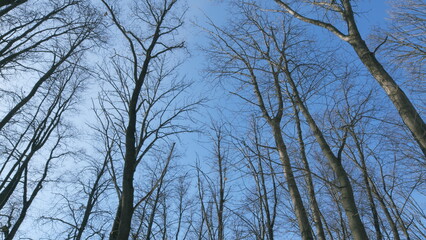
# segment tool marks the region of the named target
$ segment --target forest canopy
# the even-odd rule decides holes
[[[0,239],[84,239],[137,240],[174,239],[179,240],[368,239],[426,239],[426,95],[425,68],[426,4],[425,0],[389,1],[351,0],[238,0],[218,1],[196,0],[2,0],[0,8]]]

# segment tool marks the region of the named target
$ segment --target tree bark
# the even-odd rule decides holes
[[[371,183],[372,188],[372,192],[376,197],[377,198],[384,213],[392,230],[393,237],[395,240],[399,240],[401,239],[399,234],[397,226],[390,213],[388,209],[387,203],[386,203],[384,199],[379,193],[376,186],[372,183],[370,179],[369,180]]]
[[[315,189],[313,183],[312,176],[308,160],[306,154],[305,148],[305,144],[303,140],[302,132],[301,123],[299,115],[299,110],[296,105],[293,99],[292,100],[293,109],[295,114],[296,126],[301,157],[302,162],[305,169],[305,173],[304,176],[307,187],[308,192],[310,201],[310,207],[312,212],[314,223],[315,223],[317,239],[320,240],[326,240],[324,230],[321,219],[321,214],[316,198],[315,193]]]
[[[353,40],[349,41],[357,54],[363,63],[384,90],[394,105],[405,124],[408,127],[424,155],[426,156],[426,125],[421,117],[413,105],[404,92],[378,61],[373,52],[370,51],[365,43],[360,36],[355,36]]]
[[[353,128],[349,130],[355,142],[358,152],[361,163],[361,170],[363,175],[363,179],[365,186],[371,210],[372,211],[374,227],[376,231],[376,239],[378,240],[382,240],[383,238],[380,227],[379,217],[374,200],[372,191],[369,180],[370,178],[367,169],[366,160],[363,152],[362,145],[362,144],[358,138]]]
[[[121,211],[119,223],[117,239],[119,240],[123,239],[128,239],[130,234],[131,222],[134,208],[133,204],[134,200],[134,192],[133,179],[134,175],[136,158],[135,143],[135,135],[136,113],[132,113],[134,114],[129,114],[129,124],[126,133],[126,148],[125,161],[123,175],[123,182],[121,200]]]
[[[336,8],[343,17],[343,19],[347,26],[348,31],[347,35],[338,30],[336,27],[329,23],[306,17],[295,11],[287,4],[280,0],[274,0],[276,3],[297,19],[327,29],[341,39],[349,43],[353,48],[361,61],[367,68],[371,74],[385,91],[387,95],[396,108],[403,121],[410,131],[418,144],[425,157],[426,155],[426,125],[420,115],[404,92],[384,68],[382,64],[376,59],[374,52],[371,52],[362,38],[359,32],[354,16],[354,14],[350,0],[340,0],[342,5],[341,6],[333,2],[329,5]]]
[[[101,184],[100,182],[102,177],[104,174],[107,166],[108,160],[108,155],[110,154],[107,154],[104,160],[104,162],[101,168],[96,177],[96,179],[92,187],[87,200],[86,206],[81,223],[77,230],[77,233],[75,237],[75,240],[81,240],[84,232],[88,224],[93,211],[92,211],[95,206],[96,202],[97,203],[100,192],[99,188]],[[108,152],[112,150],[108,149]]]
[[[160,182],[159,186],[158,186],[156,194],[152,208],[152,211],[149,217],[149,219],[147,229],[146,240],[151,240],[152,230],[154,223],[156,213],[158,204],[160,199],[160,195],[162,190],[163,179],[161,179]]]
[[[300,229],[301,235],[303,240],[313,239],[312,231],[306,211],[303,205],[303,202],[299,191],[295,179],[285,143],[284,143],[282,134],[280,126],[278,122],[272,120],[270,123],[275,141],[279,154],[280,159],[283,165],[283,168],[292,201],[295,211],[296,216]]]
[[[374,52],[371,52],[360,34],[354,18],[354,14],[349,0],[343,0],[343,5],[345,9],[344,16],[348,26],[349,35],[348,42],[353,48],[362,62],[384,90],[396,108],[405,124],[410,130],[424,155],[426,156],[426,125],[413,105],[404,92],[384,68],[375,56]]]
[[[347,217],[351,231],[355,240],[364,240],[368,239],[367,233],[359,215],[354,196],[352,186],[347,173],[342,164],[342,160],[340,156],[335,156],[330,147],[309,111],[303,103],[291,74],[286,66],[284,70],[288,81],[292,89],[296,103],[301,110],[319,145],[323,153],[328,160],[337,177],[339,185],[339,190],[342,199],[341,201]]]

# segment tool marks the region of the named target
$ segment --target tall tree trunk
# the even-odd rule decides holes
[[[110,235],[110,240],[115,240],[128,239],[130,234],[131,224],[134,208],[134,191],[133,180],[135,168],[136,158],[135,140],[136,122],[136,110],[137,96],[140,92],[134,92],[135,97],[133,97],[129,105],[129,122],[126,131],[126,142],[125,146],[126,150],[125,157],[125,162],[123,171],[122,186],[122,190],[121,197],[117,211],[116,218],[114,222],[113,228]]]
[[[283,170],[287,181],[288,187],[294,208],[302,239],[313,239],[312,231],[306,210],[305,210],[301,196],[296,183],[292,168],[290,159],[287,152],[287,148],[283,139],[282,132],[280,124],[283,116],[284,103],[283,102],[283,94],[280,83],[279,75],[275,68],[275,66],[271,65],[271,69],[273,77],[273,81],[276,97],[278,102],[278,106],[274,117],[271,117],[267,110],[266,106],[253,69],[250,65],[246,63],[251,75],[251,82],[253,89],[258,101],[258,105],[263,114],[263,118],[267,121],[271,128],[280,158],[280,160],[283,165]]]
[[[337,158],[333,153],[330,147],[323,136],[322,133],[311,116],[307,109],[303,106],[301,108],[320,146],[324,154],[327,158],[333,170],[336,174],[339,185],[339,190],[343,201],[341,201],[348,219],[349,224],[353,235],[355,240],[363,240],[368,239],[364,226],[362,222],[356,205],[352,187],[348,175],[343,166],[340,158]]]
[[[276,212],[274,207],[271,214],[271,208],[270,210],[269,202],[268,191],[266,187],[265,175],[262,164],[262,160],[259,155],[258,160],[258,165],[260,172],[259,171],[260,179],[260,184],[263,191],[263,193],[260,197],[261,201],[264,206],[265,210],[266,223],[268,238],[266,239],[273,240],[274,240],[274,221]],[[275,207],[276,199],[276,188],[275,183],[274,176],[272,176],[273,186],[272,192],[273,190],[274,205]],[[259,189],[259,193],[261,193],[261,189]],[[272,170],[271,173],[272,175]]]
[[[312,233],[311,227],[309,221],[305,208],[304,208],[302,199],[296,183],[289,157],[287,152],[287,148],[284,142],[279,122],[273,119],[270,123],[273,132],[274,138],[279,154],[280,159],[283,165],[283,168],[291,198],[295,211],[296,216],[301,233],[302,239],[306,240],[310,239],[314,239]]]
[[[121,211],[118,230],[117,240],[122,240],[128,239],[130,234],[131,224],[134,208],[133,204],[134,200],[134,188],[133,184],[134,170],[134,162],[128,162],[127,158],[124,166],[123,179],[123,189],[121,197]]]
[[[366,162],[361,143],[358,138],[353,128],[349,130],[355,142],[359,156],[361,163],[361,169],[365,186],[371,210],[372,211],[374,227],[376,232],[376,239],[378,240],[382,240],[383,238],[380,227],[379,217],[374,200],[369,180],[369,175],[367,171],[367,169]]]
[[[359,215],[354,196],[352,186],[347,173],[342,164],[340,154],[336,157],[330,147],[309,111],[303,103],[298,91],[295,83],[288,69],[288,65],[284,70],[288,81],[292,89],[296,103],[301,110],[319,145],[323,153],[328,160],[337,178],[339,185],[339,191],[341,195],[341,201],[347,217],[351,231],[355,240],[364,240],[368,239],[367,233]],[[342,148],[338,151],[341,152]]]
[[[408,228],[404,222],[404,221],[402,218],[402,214],[396,205],[395,201],[393,199],[392,195],[385,189],[386,195],[389,197],[389,201],[387,206],[389,209],[389,205],[393,208],[394,212],[397,222],[399,222],[400,227],[405,236],[407,240],[409,240],[411,239],[410,235],[408,231]],[[390,205],[389,203],[390,201]]]
[[[379,193],[376,186],[369,180],[370,181],[372,188],[372,192],[376,197],[384,213],[392,230],[393,238],[396,240],[400,240],[399,232],[398,231],[397,226],[390,213],[384,199]]]
[[[347,26],[347,35],[342,32],[335,26],[330,23],[304,16],[291,8],[288,4],[281,0],[274,0],[276,3],[297,19],[327,29],[344,41],[348,42],[353,48],[362,62],[384,90],[394,105],[405,124],[409,129],[414,137],[425,157],[426,155],[426,125],[414,106],[403,91],[385,69],[375,56],[375,53],[370,51],[359,32],[350,0],[340,0],[340,4],[333,1],[330,3],[325,3],[330,5],[331,9],[336,9],[342,16],[344,21]]]
[[[320,240],[326,240],[325,235],[321,219],[321,213],[316,199],[314,186],[313,184],[312,175],[309,164],[306,154],[305,148],[305,144],[303,138],[300,118],[299,117],[299,110],[296,105],[293,99],[291,99],[294,112],[295,116],[298,139],[300,150],[301,158],[305,171],[304,177],[307,187],[310,203],[310,207],[312,212],[314,223],[315,223],[317,239]]]
[[[133,172],[131,173],[128,172],[125,177],[123,175],[123,190],[120,203],[119,208],[117,214],[120,217],[114,221],[118,223],[117,231],[112,232],[110,239],[112,240],[128,239],[130,234],[132,215],[133,217],[133,199],[134,195],[133,180]]]
[[[404,92],[378,61],[373,52],[370,51],[365,43],[358,34],[349,42],[363,63],[384,90],[394,105],[405,124],[409,129],[417,142],[425,157],[426,155],[426,125],[421,117],[413,105]]]
[[[345,9],[344,17],[348,26],[349,36],[347,41],[353,48],[362,62],[384,90],[396,108],[404,122],[411,132],[423,153],[426,157],[426,125],[421,117],[413,105],[404,92],[384,68],[380,62],[377,59],[374,52],[371,52],[360,34],[355,19],[351,4],[349,0],[343,0],[343,5]]]
[[[116,213],[113,224],[112,229],[110,233],[110,237],[109,238],[110,240],[117,239],[118,233],[118,229],[120,221],[121,211],[121,197],[120,197]]]
[[[91,216],[93,212],[92,211],[96,203],[97,203],[100,192],[99,188],[101,184],[100,182],[105,172],[108,163],[108,159],[109,153],[105,157],[104,162],[96,177],[96,179],[92,187],[87,200],[86,206],[80,226],[78,227],[77,234],[75,238],[75,240],[81,240],[84,232],[89,222]],[[108,153],[109,152],[112,150],[108,149]]]
[[[159,185],[157,191],[154,202],[152,207],[152,211],[150,215],[148,224],[147,229],[146,240],[150,240],[151,238],[153,225],[154,225],[155,216],[156,214],[158,203],[160,199],[160,195],[161,193],[163,180],[161,180]]]
[[[217,147],[217,153],[219,172],[219,179],[220,183],[219,190],[219,205],[217,210],[218,224],[218,240],[224,240],[224,222],[225,192],[225,176],[226,172],[224,172],[225,170],[223,166],[223,159],[221,147],[220,142],[218,142]],[[220,141],[219,137],[217,141]]]

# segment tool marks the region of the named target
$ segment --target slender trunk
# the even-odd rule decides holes
[[[356,205],[352,187],[348,175],[343,166],[341,160],[334,155],[330,147],[323,136],[322,133],[311,116],[307,109],[303,106],[301,108],[319,144],[324,154],[327,158],[333,170],[336,174],[339,185],[339,189],[342,199],[341,201],[348,219],[349,223],[354,239],[359,240],[363,240],[368,239],[364,226],[362,222]]]
[[[345,10],[344,18],[347,24],[349,33],[349,37],[347,41],[353,48],[362,62],[384,90],[396,108],[404,122],[411,132],[418,144],[422,152],[426,157],[426,125],[414,106],[403,91],[389,74],[378,60],[373,52],[371,52],[360,34],[355,19],[351,4],[349,0],[344,0],[343,3]]]
[[[362,161],[362,168],[364,184],[365,184],[367,193],[368,195],[369,202],[373,217],[374,226],[376,233],[376,239],[378,240],[382,240],[383,238],[380,227],[379,217],[374,200],[372,195],[371,186],[370,186],[368,178],[369,178],[365,164],[365,161]]]
[[[150,240],[151,239],[152,229],[153,226],[158,204],[160,196],[161,190],[162,181],[161,180],[160,185],[157,190],[157,194],[156,194],[154,202],[152,209],[152,211],[149,220],[147,228],[146,240]]]
[[[258,164],[260,172],[259,172],[261,184],[263,192],[264,193],[260,193],[261,189],[259,189],[260,197],[261,201],[261,205],[264,205],[266,218],[266,225],[268,237],[269,240],[273,240],[274,238],[273,219],[272,221],[273,217],[271,215],[270,208],[268,200],[269,199],[268,194],[268,190],[267,192],[265,178],[262,164],[261,159],[262,158],[258,157]],[[276,197],[274,194],[274,198]],[[276,189],[272,190],[275,191],[275,190]]]
[[[168,235],[167,234],[167,229],[168,231],[167,224],[167,205],[166,198],[164,195],[162,199],[163,201],[163,233],[162,240],[167,240]]]
[[[219,206],[217,210],[218,224],[218,240],[224,240],[224,222],[223,215],[225,199],[225,178],[224,174],[226,174],[226,172],[224,172],[223,163],[223,158],[220,147],[220,142],[218,142],[217,147],[218,147],[217,152],[218,156],[219,174],[220,187],[219,192]]]
[[[273,219],[274,218],[271,214],[269,203],[268,188],[267,190],[266,185],[265,176],[262,164],[261,154],[257,146],[256,148],[257,160],[257,170],[253,163],[249,160],[250,167],[251,167],[254,180],[256,184],[257,196],[256,196],[259,202],[259,215],[261,215],[256,218],[260,218],[258,221],[259,229],[259,233],[256,233],[256,239],[263,239],[274,240]],[[275,187],[273,190],[274,199],[276,199]],[[256,144],[258,143],[256,137]],[[273,175],[272,171],[270,174]],[[265,234],[267,237],[265,238]]]
[[[301,124],[299,116],[299,111],[296,106],[292,99],[292,104],[295,115],[297,133],[298,135],[298,140],[300,148],[301,159],[304,167],[305,168],[305,172],[304,176],[308,191],[310,201],[310,206],[313,216],[314,223],[315,223],[317,239],[320,240],[326,240],[325,235],[321,219],[321,215],[316,198],[315,193],[315,189],[313,183],[312,176],[308,160],[306,155],[305,146],[303,139]]]
[[[354,130],[352,128],[349,130],[355,142],[359,156],[361,163],[361,168],[363,176],[364,184],[365,184],[369,202],[373,217],[374,229],[375,227],[376,233],[376,239],[379,240],[383,239],[383,236],[381,232],[380,226],[379,217],[374,200],[369,180],[369,176],[367,170],[366,162],[361,143],[356,135]]]
[[[59,138],[55,146],[51,152],[49,157],[44,167],[43,175],[37,183],[34,189],[29,198],[30,199],[25,199],[27,198],[28,184],[27,180],[28,174],[28,170],[26,166],[25,170],[24,179],[23,200],[23,204],[21,212],[18,218],[17,219],[15,224],[9,233],[5,236],[4,240],[13,240],[19,228],[25,219],[28,210],[31,205],[41,189],[42,189],[44,183],[47,176],[50,164],[50,162],[54,159],[53,154],[54,151],[59,144],[60,140]]]
[[[343,166],[341,160],[342,160],[340,156],[336,157],[330,147],[309,111],[304,105],[296,87],[296,85],[289,71],[288,72],[288,65],[285,70],[286,76],[288,81],[291,86],[296,103],[301,110],[319,145],[323,153],[328,160],[337,178],[339,185],[339,191],[341,195],[341,201],[347,217],[351,231],[355,240],[366,240],[368,237],[364,226],[362,222],[356,205],[351,182],[350,181],[348,175]]]
[[[178,207],[179,213],[177,227],[175,235],[175,240],[178,240],[179,238],[179,234],[181,230],[182,221],[184,209],[183,208],[183,196],[185,196],[181,193],[179,193],[179,209]]]
[[[394,222],[392,217],[388,209],[388,207],[383,198],[378,192],[378,191],[375,185],[369,180],[370,184],[372,187],[372,192],[376,197],[386,217],[391,228],[392,229],[393,237],[395,240],[399,240],[401,239],[395,222]]]
[[[80,240],[82,237],[84,231],[89,221],[89,219],[92,213],[93,208],[95,205],[97,201],[99,195],[98,194],[101,179],[105,171],[106,166],[108,161],[107,156],[105,159],[102,167],[97,175],[97,177],[93,185],[86,204],[86,208],[83,217],[82,221],[79,228],[78,229],[77,235],[74,240]]]
[[[408,229],[405,224],[403,219],[402,218],[401,214],[392,197],[392,195],[387,192],[386,193],[388,196],[391,204],[390,204],[393,209],[394,209],[394,213],[397,221],[398,221],[401,228],[407,240],[410,240],[411,238],[409,234]]]
[[[140,236],[144,221],[145,217],[145,216],[147,213],[147,209],[148,201],[145,201],[142,208],[141,213],[142,214],[138,217],[139,223],[137,230],[132,234],[132,239],[137,240]]]
[[[86,207],[84,214],[83,219],[80,226],[77,231],[77,236],[76,234],[75,240],[80,240],[82,237],[85,229],[89,221],[89,217],[91,216],[92,212],[92,210],[96,201],[96,197],[94,195],[95,193],[92,188],[89,198],[87,202]]]
[[[327,189],[336,207],[336,211],[339,219],[339,223],[333,224],[333,233],[337,233],[337,239],[349,239],[347,231],[348,228],[344,219],[344,214],[341,208],[340,198],[339,193],[336,188],[333,184],[327,184]]]
[[[16,234],[25,218],[27,214],[27,212],[30,206],[34,199],[35,198],[31,198],[30,200],[24,202],[22,209],[19,216],[16,221],[13,227],[10,232],[6,235],[5,236],[4,240],[13,240]],[[34,191],[36,196],[40,189],[41,189],[41,185],[39,183],[38,185]]]
[[[422,152],[426,157],[426,125],[421,117],[413,105],[404,92],[378,61],[373,52],[370,51],[365,43],[362,39],[357,37],[352,41],[350,43],[361,60],[386,93],[396,108],[405,124],[409,129],[417,142]]]
[[[18,185],[20,180],[30,161],[32,157],[35,153],[35,151],[31,151],[22,164],[17,171],[13,177],[6,186],[0,193],[0,209],[4,209],[3,208],[11,197],[13,193]]]
[[[330,229],[330,228],[327,223],[327,222],[322,213],[320,211],[320,215],[325,227],[325,228],[327,231],[329,238],[329,239],[334,240],[334,237],[331,230]]]
[[[298,224],[302,239],[313,239],[312,231],[306,210],[305,210],[292,169],[290,159],[287,152],[287,148],[284,142],[281,130],[280,124],[283,114],[284,105],[283,101],[282,88],[281,90],[279,75],[274,66],[270,66],[273,74],[275,90],[278,102],[278,107],[275,116],[271,117],[266,109],[266,107],[262,95],[262,93],[257,82],[256,76],[250,66],[248,65],[252,79],[251,83],[253,87],[254,92],[258,99],[259,107],[272,130],[273,135],[283,168],[284,173],[288,186]]]
[[[302,239],[314,239],[312,233],[311,227],[309,221],[305,208],[304,208],[302,199],[296,183],[292,168],[285,143],[284,143],[282,134],[279,122],[272,120],[270,124],[272,128],[275,141],[283,167],[293,205],[295,210],[296,217],[300,228]]]
[[[208,212],[207,214],[206,208],[204,204],[204,188],[203,188],[201,180],[200,175],[201,170],[200,170],[197,165],[197,183],[198,197],[200,204],[200,209],[202,218],[201,221],[198,238],[199,240],[204,239],[204,235],[203,231],[204,227],[204,222],[205,224],[207,229],[208,237],[211,239],[213,235],[210,222]]]
[[[258,169],[257,169],[248,157],[248,163],[250,166],[252,173],[256,186],[256,190],[257,192],[255,197],[258,201],[259,207],[258,212],[258,216],[256,216],[257,221],[259,230],[255,232],[256,235],[256,239],[265,239],[265,225],[269,223],[265,223],[264,210],[266,215],[268,215],[267,204],[267,202],[264,203],[265,199],[265,197],[262,192],[263,188],[262,187],[261,181],[259,178],[263,175],[263,171],[261,167],[261,161],[259,156],[258,159]],[[259,154],[259,152],[256,153]]]

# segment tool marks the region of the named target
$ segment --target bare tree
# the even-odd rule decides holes
[[[281,126],[284,114],[285,108],[284,104],[286,99],[283,94],[282,81],[282,64],[285,64],[284,59],[280,57],[275,63],[271,60],[276,54],[274,47],[274,43],[270,36],[266,31],[269,23],[267,19],[252,13],[252,9],[243,7],[242,12],[245,22],[241,22],[238,26],[232,26],[232,29],[222,29],[212,24],[213,29],[210,33],[213,42],[211,49],[206,49],[213,59],[216,59],[215,68],[210,71],[221,76],[229,76],[240,81],[243,86],[250,86],[254,95],[253,99],[238,93],[234,93],[243,99],[257,107],[263,117],[269,125],[280,157],[294,209],[300,232],[303,239],[313,239],[311,227],[293,171],[292,164],[283,135]],[[288,47],[291,43],[285,41],[293,37],[285,35],[283,42],[284,47]],[[260,35],[255,35],[254,31],[258,31]]]
[[[340,89],[342,93],[335,96],[336,103],[329,115],[329,124],[337,142],[342,138],[344,131],[340,126],[345,126],[347,133],[346,146],[343,153],[343,159],[351,160],[353,164],[347,164],[348,171],[351,171],[351,177],[356,195],[366,197],[358,198],[360,214],[365,222],[366,229],[371,238],[382,239],[390,238],[401,239],[401,232],[408,239],[419,233],[410,226],[416,224],[416,219],[421,218],[422,213],[416,211],[416,198],[411,199],[412,192],[423,192],[420,182],[424,173],[416,167],[415,161],[405,161],[411,157],[401,153],[400,149],[391,147],[394,141],[388,141],[388,136],[395,136],[397,127],[393,124],[390,128],[381,121],[377,122],[375,116],[382,113],[373,90],[365,89],[354,83],[348,78],[343,81]],[[393,129],[387,133],[385,129]],[[389,195],[385,192],[392,193]]]
[[[55,73],[49,81],[49,85],[43,85],[33,100],[39,100],[28,104],[18,113],[22,116],[22,120],[14,121],[15,127],[6,126],[1,136],[9,145],[4,144],[2,148],[11,150],[7,156],[3,155],[4,161],[2,162],[1,173],[3,177],[0,194],[2,211],[8,211],[10,203],[16,211],[18,208],[20,212],[8,235],[8,239],[12,239],[23,221],[29,208],[47,180],[52,162],[58,161],[76,151],[63,146],[72,135],[71,128],[65,120],[69,111],[76,107],[78,96],[81,92],[84,85],[85,78],[85,74],[79,76],[76,65],[63,69],[59,73]],[[16,202],[16,196],[22,197],[22,202]],[[18,134],[15,136],[9,135],[13,132]],[[45,168],[38,170],[41,164]],[[46,158],[41,158],[44,154],[46,154]]]
[[[283,0],[267,1],[266,6],[275,6],[274,11],[261,9],[255,1],[235,1],[234,18],[223,28],[210,21],[205,29],[210,37],[210,45],[204,48],[210,61],[207,73],[218,78],[236,102],[232,102],[232,120],[225,114],[210,130],[211,155],[196,163],[193,172],[178,162],[176,142],[182,133],[193,132],[192,112],[203,101],[186,96],[192,85],[179,76],[185,47],[180,31],[186,10],[179,0],[101,0],[99,8],[94,8],[87,0],[3,0],[0,4],[0,239],[38,237],[33,230],[25,232],[25,227],[39,225],[46,237],[54,239],[124,239],[273,240],[279,237],[309,239],[426,239],[426,211],[421,207],[425,194],[425,125],[413,105],[424,100],[411,102],[376,58],[379,48],[385,48],[386,59],[407,68],[399,73],[421,84],[424,70],[424,0],[392,1],[391,26],[374,51],[370,50],[359,32],[355,18],[355,0]],[[358,67],[339,58],[337,50],[322,50],[307,30],[311,24],[325,28],[349,44],[395,105],[400,116],[374,93],[366,77],[353,70]],[[84,136],[95,136],[87,142],[74,127],[74,119],[85,113],[77,111],[87,106],[80,101],[90,79],[97,79],[90,129]],[[99,63],[87,57],[96,44],[110,44],[98,49]],[[36,212],[43,197],[49,199],[49,211]],[[111,35],[109,43],[104,41],[105,27]],[[93,61],[99,65],[96,69],[89,66]]]
[[[292,74],[294,69],[291,68],[289,59],[285,55],[281,55],[285,62],[283,70],[286,76],[286,80],[289,84],[297,105],[301,110],[325,156],[328,160],[336,176],[339,183],[339,191],[342,196],[342,203],[351,229],[355,239],[368,239],[364,226],[361,220],[356,204],[352,186],[348,175],[342,163],[342,153],[346,144],[347,130],[344,133],[337,154],[333,153],[331,146],[325,138],[323,133],[314,119],[300,96],[296,83]],[[283,48],[282,54],[285,54],[285,50]],[[297,69],[299,66],[295,65]]]
[[[135,229],[131,234],[132,239],[159,239],[157,238],[168,239],[170,234],[171,220],[168,219],[168,216],[171,211],[167,206],[173,199],[171,192],[173,180],[174,180],[169,166],[172,156],[170,152],[166,158],[163,153],[155,152],[153,158],[153,163],[144,162],[144,168],[146,169],[144,178],[150,178],[150,183],[144,188],[150,190],[154,188],[156,189],[149,195],[146,190],[141,193],[144,202],[140,201],[139,207],[135,208],[135,213],[137,217],[134,222]]]
[[[228,173],[230,165],[229,152],[229,146],[226,142],[227,135],[225,126],[213,124],[211,140],[214,145],[212,153],[213,155],[213,160],[208,165],[213,170],[208,172],[203,171],[199,165],[196,166],[198,191],[198,198],[197,200],[200,205],[201,211],[201,221],[200,225],[207,227],[207,239],[213,240],[214,239],[222,240],[226,239],[226,213],[225,215],[226,204],[229,199],[230,188],[228,186]]]
[[[342,20],[333,25],[333,22],[312,17],[291,7],[290,1],[273,0],[289,14],[300,20],[326,29],[344,41],[349,43],[355,51],[362,62],[384,90],[396,108],[405,124],[411,132],[423,153],[426,157],[426,125],[414,106],[404,92],[377,59],[375,55],[376,50],[370,50],[360,33],[355,18],[355,13],[352,4],[350,0],[304,1],[303,5],[318,14],[323,15],[323,19],[335,19],[339,18]],[[347,28],[346,32],[339,29],[340,24]]]
[[[367,165],[365,154],[365,149],[363,141],[363,136],[356,131],[355,128],[358,127],[360,121],[364,118],[368,117],[367,113],[371,113],[374,111],[366,106],[371,99],[372,92],[370,91],[365,98],[357,101],[350,99],[351,88],[349,87],[348,89],[344,89],[344,98],[345,106],[343,112],[335,111],[341,120],[341,121],[347,128],[348,134],[353,140],[356,150],[354,150],[348,146],[347,150],[345,153],[349,152],[349,158],[353,159],[362,172],[364,188],[367,193],[368,199],[368,203],[372,214],[373,222],[374,227],[376,235],[376,239],[380,240],[383,239],[383,235],[381,229],[380,221],[372,191],[369,173],[369,168]],[[355,107],[350,104],[355,102],[359,105]]]
[[[0,209],[9,218],[7,239],[14,238],[25,219],[30,208],[44,185],[51,180],[52,165],[56,165],[61,160],[78,150],[64,147],[72,136],[68,113],[74,109],[88,78],[88,68],[83,65],[85,54],[93,45],[93,40],[100,40],[101,18],[97,11],[89,4],[78,1],[39,1],[35,3],[17,0],[19,1],[3,1],[0,5],[0,80],[2,84],[0,91],[1,104],[0,109],[0,146],[3,152],[0,157],[1,170],[0,195]],[[10,212],[10,207],[15,208]]]
[[[422,74],[419,76],[424,76],[425,70],[426,48],[425,35],[426,29],[425,24],[426,20],[425,16],[426,12],[426,3],[422,1],[407,0],[409,1],[391,1],[391,8],[390,12],[391,20],[391,28],[387,34],[388,37],[387,42],[387,47],[386,52],[394,57],[395,63],[404,64],[411,72]]]
[[[188,218],[189,211],[191,210],[193,205],[193,201],[190,197],[189,191],[191,186],[190,182],[191,180],[189,175],[190,174],[186,173],[177,177],[177,186],[174,187],[176,194],[177,200],[175,200],[175,204],[177,204],[176,210],[172,215],[177,216],[176,223],[177,224],[175,234],[175,240],[183,239],[181,240],[186,240],[190,229],[190,224],[187,223],[187,220],[190,221],[190,218]]]
[[[302,125],[299,112],[301,108],[297,104],[296,100],[291,97],[290,98],[294,112],[295,121],[297,133],[297,138],[299,145],[300,152],[300,156],[303,166],[305,173],[304,172],[305,180],[309,197],[309,201],[316,229],[316,234],[319,240],[325,240],[325,234],[322,221],[321,216],[322,215],[320,210],[315,192],[315,189],[313,181],[312,172],[308,159],[306,152],[306,146],[305,141],[303,136]]]
[[[103,146],[99,147],[93,146],[96,151],[95,157],[103,156],[102,161],[82,153],[76,154],[75,158],[89,159],[86,162],[81,160],[80,165],[89,164],[80,170],[82,171],[70,177],[76,183],[71,186],[75,190],[71,192],[64,191],[60,191],[61,197],[57,211],[50,215],[46,214],[41,217],[42,222],[45,224],[49,223],[61,225],[65,233],[56,237],[71,239],[77,240],[84,239],[85,236],[95,236],[104,237],[106,229],[102,227],[106,224],[95,218],[102,218],[102,215],[106,215],[106,210],[102,211],[100,205],[111,186],[111,180],[107,176],[107,168],[109,163],[117,152],[115,145],[116,141],[113,134],[109,134],[111,122],[103,122],[101,117],[102,113],[94,112],[98,119],[97,125],[91,126],[95,131],[96,140],[103,142]],[[59,182],[59,186],[65,189],[69,188],[63,182]]]
[[[164,161],[161,160],[161,154],[155,161],[162,164],[157,164],[154,168],[147,166],[149,170],[146,174],[147,178],[151,178],[150,186],[146,187],[148,190],[160,178],[160,182],[157,188],[135,211],[134,230],[132,232],[132,239],[186,239],[188,238],[190,222],[187,222],[191,210],[193,206],[194,199],[191,198],[190,190],[192,186],[189,172],[182,171],[186,166],[180,165],[169,166],[166,175],[161,179],[158,175],[163,174],[157,170],[162,170]]]
[[[404,83],[410,91],[412,97],[412,101],[419,110],[420,114],[424,115],[426,102],[425,97],[426,91],[425,87],[426,64],[425,66],[426,50],[425,33],[426,29],[425,25],[426,3],[422,1],[406,0],[408,1],[389,1],[390,8],[389,13],[390,17],[389,22],[390,27],[381,31],[378,35],[377,39],[381,42],[385,42],[381,56],[389,60],[394,64],[395,68],[399,70],[403,69]]]
[[[117,35],[124,40],[125,46],[119,46],[121,50],[112,57],[109,67],[103,69],[103,77],[107,84],[102,95],[103,108],[107,109],[104,117],[110,119],[114,124],[113,128],[119,137],[118,146],[122,159],[116,159],[111,162],[111,172],[119,198],[119,202],[113,226],[110,235],[110,239],[127,239],[130,235],[133,212],[158,186],[161,179],[156,182],[150,191],[147,191],[147,196],[135,200],[134,178],[138,172],[137,167],[146,157],[149,152],[155,148],[160,140],[165,140],[168,136],[183,132],[188,132],[189,128],[179,124],[179,120],[199,102],[193,102],[178,104],[176,101],[189,85],[175,79],[176,61],[170,58],[172,51],[184,48],[184,43],[175,39],[178,30],[182,24],[182,14],[175,14],[173,9],[177,6],[177,0],[170,0],[156,1],[146,0],[142,2],[134,2],[133,15],[140,25],[132,29],[130,22],[125,24],[126,19],[120,19],[116,7],[102,0],[113,25],[117,30]]]
[[[250,171],[249,175],[253,178],[254,186],[255,191],[248,187],[245,194],[248,201],[241,203],[246,206],[249,205],[249,210],[252,214],[246,217],[245,212],[235,213],[238,219],[242,219],[245,224],[250,225],[248,232],[255,235],[257,239],[264,239],[273,240],[276,233],[276,224],[278,216],[278,207],[281,197],[277,174],[274,169],[281,166],[273,160],[272,152],[277,152],[275,148],[269,146],[263,142],[260,128],[255,120],[253,120],[251,130],[252,135],[250,140],[239,140],[238,148],[243,156],[242,166],[247,166]],[[253,219],[257,219],[257,223],[252,223]],[[247,208],[241,207],[245,210]]]
[[[0,33],[0,76],[4,82],[12,80],[21,73],[26,73],[26,78],[22,93],[15,93],[12,89],[2,88],[0,97],[5,101],[13,102],[2,115],[0,122],[0,130],[4,128],[34,96],[42,85],[47,81],[69,61],[75,56],[77,56],[89,46],[84,44],[89,40],[99,36],[99,14],[88,5],[72,0],[55,4],[49,1],[39,2],[36,11],[24,1],[14,1],[8,6],[13,7],[8,14],[0,15],[0,19],[4,27]]]

